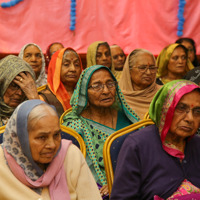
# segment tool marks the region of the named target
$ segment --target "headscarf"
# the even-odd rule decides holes
[[[72,106],[72,112],[67,114],[63,117],[64,125],[67,125],[68,121],[74,120],[73,124],[71,125],[73,129],[80,126],[84,133],[82,136],[85,142],[87,148],[86,149],[88,155],[92,162],[94,166],[95,171],[102,185],[106,184],[106,178],[104,172],[100,166],[104,166],[103,159],[101,159],[102,155],[102,151],[101,150],[102,146],[109,135],[115,131],[114,129],[103,128],[105,131],[102,130],[102,126],[100,124],[101,129],[97,129],[99,127],[90,125],[86,119],[80,115],[82,111],[86,109],[88,102],[88,85],[92,76],[94,72],[100,69],[105,69],[109,71],[115,82],[117,80],[112,73],[107,67],[100,65],[96,65],[87,68],[83,71],[80,77],[71,99],[70,103]],[[133,110],[128,106],[120,89],[117,85],[116,92],[115,101],[111,107],[116,110],[120,110],[125,113],[126,117],[133,123],[139,121],[139,118]],[[97,145],[100,148],[96,148]]]
[[[182,96],[192,91],[197,88],[200,88],[199,86],[190,81],[184,80],[174,80],[164,85],[157,93],[151,103],[149,110],[149,114],[150,118],[154,121],[159,130],[159,132],[164,150],[169,154],[175,157],[182,159],[184,158],[184,154],[180,151],[165,143],[165,139],[168,132],[170,128],[174,114],[175,109]]]
[[[137,91],[133,90],[132,82],[130,74],[130,69],[129,62],[132,51],[127,57],[123,69],[120,81],[119,80],[119,85],[124,96],[129,106],[139,115],[140,119],[143,119],[144,115],[148,112],[149,107],[152,100],[157,91],[159,90],[161,86],[157,85],[155,82],[156,78],[152,84],[143,90]],[[141,55],[140,53],[138,56]]]
[[[20,51],[19,55],[18,56],[23,59],[24,53],[24,51],[27,47],[32,45],[37,47],[40,51],[42,59],[42,67],[40,73],[40,74],[35,82],[37,87],[39,87],[45,85],[47,82],[47,76],[45,72],[45,60],[44,55],[41,49],[37,44],[33,43],[29,43],[25,45],[24,45]]]
[[[47,81],[48,86],[52,92],[60,102],[65,110],[69,109],[71,107],[70,102],[70,96],[62,83],[60,78],[62,63],[64,53],[68,50],[74,51],[78,56],[80,62],[81,70],[83,70],[81,59],[80,57],[74,49],[70,48],[64,48],[54,53],[49,64],[48,71],[48,76]]]
[[[99,46],[99,45],[103,44],[107,44],[107,45],[109,48],[110,50],[110,48],[107,42],[101,41],[98,41],[94,42],[88,47],[87,52],[86,58],[87,60],[87,67],[89,67],[97,64],[96,61],[96,56],[97,50]],[[112,73],[113,73],[117,80],[119,80],[121,75],[121,71],[116,71],[114,67],[114,65],[112,59],[112,55],[111,58],[111,62],[112,60],[111,69]],[[111,55],[111,50],[110,53]]]
[[[173,52],[176,48],[180,46],[182,47],[182,45],[180,44],[174,43],[176,44],[171,44],[164,48],[158,56],[156,61],[157,67],[158,65],[158,70],[157,77],[161,78],[165,76],[166,75],[167,75],[168,66],[169,60]],[[192,69],[194,68],[194,67],[189,59],[190,58],[187,58],[186,71],[187,72]],[[165,82],[167,83],[168,81],[166,80]]]
[[[17,75],[22,72],[29,72],[33,79],[35,80],[35,75],[32,69],[29,64],[20,58],[16,56],[12,55],[8,55],[10,56],[7,56],[0,61],[0,103],[0,126],[4,125],[2,123],[1,125],[2,117],[10,117],[15,108],[11,107],[4,103],[4,95],[10,84]]]
[[[198,85],[200,85],[200,67],[195,67],[195,68],[189,71],[184,78],[184,79],[189,80],[197,84]]]
[[[6,127],[3,137],[3,142],[2,146],[4,150],[4,154],[7,162],[10,169],[17,179],[27,186],[31,188],[36,188],[49,187],[50,196],[52,200],[63,199],[70,199],[67,184],[65,172],[63,164],[66,154],[68,148],[72,141],[63,140],[61,144],[60,150],[53,159],[47,168],[46,172],[43,171],[33,159],[30,148],[29,139],[29,135],[27,127],[28,125],[28,117],[30,112],[38,105],[47,103],[40,100],[28,100],[19,105],[14,112],[11,117]]]

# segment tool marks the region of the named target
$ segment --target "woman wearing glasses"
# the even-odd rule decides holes
[[[64,122],[63,125],[70,127],[74,129],[82,136],[84,140],[86,145],[86,149],[87,153],[86,160],[90,168],[97,183],[103,186],[100,190],[102,196],[108,194],[108,191],[104,167],[103,158],[103,146],[105,141],[109,135],[118,130],[125,127],[138,121],[139,119],[135,113],[127,104],[124,99],[123,95],[120,90],[117,84],[116,79],[112,73],[107,67],[100,65],[95,65],[85,69],[82,73],[77,84],[70,102],[72,106],[72,111],[63,117]]]
[[[124,142],[119,154],[117,166],[115,172],[114,182],[110,200],[125,200],[129,199],[140,200],[155,200],[196,199],[200,199],[200,150],[199,146],[200,142],[200,137],[195,134],[200,126],[200,87],[192,82],[184,80],[175,80],[164,85],[157,93],[152,101],[149,111],[149,116],[155,123],[129,135]]]
[[[132,109],[139,115],[140,119],[143,119],[145,114],[148,112],[149,106],[151,101],[158,90],[159,90],[160,86],[155,83],[157,70],[155,58],[152,53],[144,49],[136,49],[130,53],[127,58],[125,63],[119,85],[124,95],[127,102]]]
[[[185,76],[188,71],[194,68],[194,67],[188,57],[188,50],[183,45],[175,43],[175,44],[168,45],[168,46],[164,48],[158,56],[157,59],[157,63],[158,69],[157,78],[156,82],[161,85],[165,84],[173,80],[181,79]]]

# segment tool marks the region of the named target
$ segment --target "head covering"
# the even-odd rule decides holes
[[[180,100],[182,96],[192,91],[197,88],[200,88],[199,86],[190,81],[184,80],[176,80],[168,83],[163,86],[157,93],[151,103],[149,110],[149,114],[150,118],[154,121],[159,130],[159,132],[164,150],[171,155],[182,159],[184,158],[184,154],[178,150],[173,148],[166,145],[165,140],[167,134],[170,128],[172,121],[175,109],[177,104]]]
[[[33,159],[30,148],[28,130],[27,128],[28,124],[28,118],[29,114],[37,105],[44,104],[49,105],[44,102],[40,100],[28,100],[19,105],[14,112],[9,120],[4,133],[3,138],[3,142],[2,146],[4,150],[4,154],[10,168],[15,177],[21,181],[22,183],[31,188],[36,188],[49,187],[51,199],[69,199],[69,193],[67,185],[66,177],[64,169],[63,164],[67,150],[71,142],[66,140],[62,142],[62,145],[59,152],[56,155],[47,168],[46,172],[43,171]],[[56,183],[59,182],[59,184]]]
[[[94,126],[88,123],[87,119],[81,116],[82,111],[86,109],[88,102],[88,85],[92,76],[94,72],[100,69],[105,69],[109,71],[113,79],[116,81],[116,79],[112,73],[107,67],[100,65],[96,65],[87,68],[83,71],[80,77],[71,99],[70,103],[72,106],[72,111],[63,117],[64,124],[68,127],[68,120],[73,121],[71,126],[74,129],[81,127],[84,133],[82,136],[85,142],[86,146],[87,153],[92,162],[96,174],[102,185],[106,185],[106,178],[103,167],[104,165],[102,157],[102,153],[103,145],[106,139],[109,135],[116,130],[105,127],[102,128],[101,124]],[[139,118],[132,109],[128,106],[120,89],[117,85],[116,92],[115,101],[111,107],[117,110],[121,110],[132,123],[139,121]],[[98,146],[98,148],[95,147]]]
[[[62,82],[61,81],[60,77],[62,64],[63,56],[65,52],[66,51],[70,50],[75,52],[76,53],[78,57],[80,62],[81,70],[83,70],[81,59],[80,57],[74,49],[70,48],[64,48],[54,53],[49,64],[48,71],[48,76],[47,81],[48,86],[54,95],[55,95],[62,105],[64,109],[65,110],[66,110],[71,107],[70,104],[70,97]]]
[[[8,55],[10,56],[7,56],[0,61],[0,103],[0,126],[2,126],[1,121],[2,121],[2,117],[10,117],[15,108],[9,106],[4,103],[4,99],[3,98],[6,91],[10,84],[17,75],[22,72],[29,72],[35,81],[35,75],[32,69],[29,64],[25,62],[25,61],[18,57],[13,55]]]
[[[139,115],[140,119],[143,119],[145,114],[147,113],[150,105],[151,101],[156,93],[160,88],[162,86],[157,85],[155,82],[156,78],[154,81],[151,85],[143,90],[137,91],[133,90],[132,82],[130,74],[130,69],[129,62],[132,52],[127,56],[126,60],[122,73],[121,78],[119,82],[119,85],[126,100],[129,106]],[[138,54],[139,57],[142,54]]]
[[[96,56],[97,50],[99,46],[99,45],[103,44],[107,44],[107,45],[109,48],[110,49],[109,44],[107,42],[103,41],[98,41],[94,42],[88,47],[87,52],[86,58],[87,60],[87,67],[89,67],[97,64],[96,61]],[[119,80],[121,75],[121,71],[116,71],[114,67],[113,61],[112,61],[111,68],[112,73],[113,73],[117,80]],[[111,52],[110,50],[110,56],[111,54]],[[111,60],[112,60],[112,56],[111,56]]]
[[[171,44],[164,48],[158,56],[156,61],[157,67],[158,65],[158,70],[157,77],[161,77],[161,78],[167,74],[167,69],[169,61],[170,58],[173,52],[176,48],[180,46],[184,48],[185,47],[180,44],[174,43],[176,44]],[[187,59],[186,72],[187,72],[192,69],[194,68],[194,67],[188,57]]]
[[[195,67],[195,68],[189,71],[184,78],[184,79],[189,80],[197,84],[198,85],[200,85],[200,67]]]
[[[24,51],[27,47],[32,45],[37,47],[40,51],[42,59],[42,67],[40,73],[40,74],[37,79],[36,82],[36,86],[39,87],[45,85],[47,81],[46,78],[47,80],[47,75],[45,73],[45,60],[44,55],[41,49],[37,44],[33,43],[29,43],[25,45],[24,45],[20,51],[20,52],[18,56],[23,59],[24,53]]]

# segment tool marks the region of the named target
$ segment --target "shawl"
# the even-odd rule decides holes
[[[164,48],[158,56],[156,62],[156,64],[158,67],[157,77],[161,78],[167,74],[167,69],[169,60],[172,54],[176,47],[177,49],[177,47],[181,45],[176,43],[175,44],[171,44]],[[187,72],[192,69],[194,68],[194,67],[188,57],[187,59],[186,72]],[[170,81],[168,80],[163,80],[162,78],[162,81],[164,84]]]
[[[3,97],[6,91],[10,84],[17,75],[21,72],[29,72],[35,81],[35,75],[32,69],[29,64],[25,62],[25,61],[18,57],[13,55],[8,55],[10,56],[7,56],[0,61],[0,89],[1,87],[0,94],[0,126],[2,126],[2,117],[10,117],[13,112],[15,108],[9,106],[4,103],[4,101]]]
[[[50,196],[52,200],[61,199],[70,199],[69,193],[67,185],[66,177],[63,163],[64,163],[65,156],[68,148],[72,141],[62,141],[59,151],[53,159],[47,168],[46,172],[43,171],[32,158],[29,142],[28,130],[27,129],[28,118],[29,114],[35,106],[46,103],[40,100],[28,100],[19,105],[14,112],[11,117],[6,127],[3,137],[3,142],[2,147],[4,150],[4,154],[7,161],[8,165],[13,173],[17,179],[27,186],[31,188],[36,188],[49,187]]]
[[[78,81],[76,89],[75,89],[70,102],[72,106],[72,111],[63,117],[63,121],[64,121],[63,125],[70,127],[76,130],[83,137],[86,147],[87,154],[92,162],[95,171],[102,185],[106,185],[106,179],[102,154],[103,154],[103,146],[105,141],[109,135],[116,131],[115,130],[93,121],[85,118],[80,115],[82,111],[86,109],[88,101],[88,97],[87,92],[90,79],[93,73],[98,70],[103,68],[109,71],[113,79],[116,81],[116,79],[112,73],[107,67],[100,65],[96,65],[87,68],[83,71]],[[133,123],[139,121],[139,117],[135,113],[128,105],[125,100],[123,95],[118,85],[116,91],[115,101],[111,107],[119,111],[119,110],[123,112],[129,120]]]
[[[119,80],[119,85],[126,100],[129,106],[139,115],[140,119],[143,119],[145,114],[147,113],[151,102],[154,96],[161,86],[160,86],[155,83],[155,81],[148,87],[143,90],[137,91],[133,90],[131,78],[130,74],[130,70],[129,61],[131,53],[130,53],[126,59],[126,60],[122,73],[120,81]]]
[[[195,68],[189,71],[184,78],[184,79],[189,80],[197,84],[198,85],[200,85],[200,67],[195,67]]]
[[[101,41],[97,41],[93,43],[88,47],[87,52],[86,58],[87,62],[87,67],[89,67],[97,64],[96,61],[96,54],[98,46],[103,43],[107,43],[108,42]],[[122,71],[116,71],[114,67],[113,61],[112,61],[111,70],[114,75],[118,81],[120,80],[121,72]],[[111,55],[111,60],[112,60],[112,56]]]
[[[150,118],[154,121],[159,130],[160,135],[163,148],[167,153],[175,157],[182,159],[184,158],[184,154],[180,151],[174,148],[170,147],[170,145],[166,145],[165,140],[167,134],[170,128],[176,106],[183,95],[189,93],[195,89],[200,87],[199,86],[190,81],[184,80],[175,80],[166,84],[159,90],[150,104],[149,113]]]
[[[40,73],[40,74],[35,82],[37,87],[39,87],[45,85],[47,82],[47,76],[45,72],[45,58],[43,53],[40,47],[36,44],[32,43],[27,43],[29,44],[24,45],[20,51],[19,55],[18,56],[23,59],[24,54],[24,50],[28,47],[26,46],[32,45],[36,46],[40,51],[42,59],[42,67]]]
[[[47,82],[48,86],[52,92],[60,102],[65,110],[69,109],[71,107],[70,102],[70,96],[61,81],[60,76],[61,71],[62,63],[63,56],[65,51],[70,50],[74,51],[78,56],[79,60],[80,60],[81,70],[83,70],[82,63],[80,57],[73,48],[64,48],[54,53],[49,64],[48,71],[48,75]]]

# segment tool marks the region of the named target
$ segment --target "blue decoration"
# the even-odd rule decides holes
[[[75,30],[76,18],[76,0],[71,0],[70,9],[70,30],[73,31]]]
[[[20,2],[24,0],[12,0],[8,2],[2,2],[0,5],[2,8],[8,8],[14,6]]]
[[[177,31],[177,36],[181,37],[183,34],[183,28],[185,20],[184,15],[184,9],[186,2],[185,0],[179,0],[179,8],[177,16],[179,20],[178,22]]]

